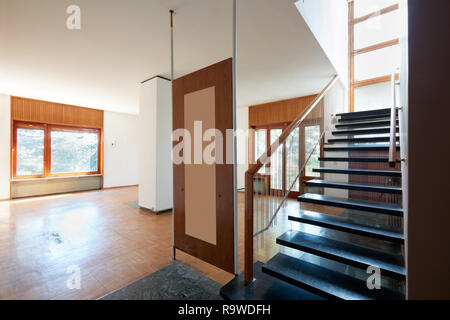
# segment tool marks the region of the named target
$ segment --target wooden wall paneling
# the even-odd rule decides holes
[[[197,239],[186,234],[185,223],[185,186],[185,164],[174,165],[174,228],[175,248],[187,253],[229,272],[234,274],[234,233],[233,164],[216,164],[216,218],[217,238],[216,245]],[[184,129],[185,124],[184,95],[215,86],[215,114],[216,127],[225,135],[227,129],[233,129],[232,108],[232,58],[226,60],[175,80],[173,82],[173,129]],[[226,141],[224,141],[224,155],[226,155]],[[175,141],[174,146],[179,143]]]
[[[308,96],[273,102],[259,105],[249,106],[249,126],[252,127],[264,126],[273,124],[290,123],[312,102],[317,95]]]
[[[18,121],[42,123],[81,127],[90,128],[103,128],[103,110],[93,109],[69,105],[38,100],[22,98],[20,97],[11,97],[12,118],[14,121]]]

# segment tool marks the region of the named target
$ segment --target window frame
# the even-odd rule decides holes
[[[60,125],[42,123],[28,122],[14,121],[13,130],[13,153],[12,157],[13,163],[13,179],[17,180],[24,179],[60,177],[79,176],[98,175],[102,173],[102,129],[98,128],[93,128],[79,127]],[[82,172],[60,173],[51,173],[51,131],[85,132],[96,133],[98,137],[97,156],[98,157],[97,164],[97,171],[93,172]],[[35,128],[44,130],[44,145],[43,174],[33,175],[17,175],[17,129],[20,128],[31,129]]]
[[[255,138],[257,130],[266,130],[266,150],[270,149],[271,141],[271,129],[280,129],[284,131],[288,125],[288,123],[279,123],[277,124],[273,124],[257,126],[252,126],[249,128],[253,130],[253,134],[251,138],[253,142],[249,144],[249,159],[253,159],[253,163],[257,161],[256,154],[256,138]],[[305,120],[299,127],[299,161],[298,165],[300,169],[305,162],[305,126],[320,126],[320,131],[323,132],[324,128],[323,121],[315,120]],[[284,193],[286,186],[286,176],[287,172],[286,167],[286,140],[283,144],[283,156],[282,154],[283,162],[283,190],[276,189],[272,189],[270,181],[269,182],[269,189],[281,192],[282,190]],[[289,194],[289,198],[296,198],[301,195],[301,184],[308,181],[316,179],[323,179],[324,175],[321,173],[320,177],[315,177],[303,176],[301,181],[299,181],[300,189],[299,191],[291,191]],[[324,145],[323,140],[320,146],[320,157],[324,157]],[[270,160],[265,166],[270,169]],[[250,161],[249,166],[253,165]]]
[[[360,17],[355,17],[355,1],[359,0],[348,0],[348,29],[349,39],[348,44],[349,50],[348,54],[349,68],[349,103],[348,108],[349,112],[355,112],[355,88],[380,83],[391,81],[391,74],[369,79],[361,79],[357,81],[355,79],[355,56],[393,46],[399,45],[400,41],[399,38],[393,39],[380,43],[376,43],[364,48],[355,49],[355,45],[354,41],[355,35],[355,25],[376,17],[387,14],[400,9],[399,3],[392,5],[375,12],[370,13]],[[398,79],[400,75],[396,74],[396,79]]]

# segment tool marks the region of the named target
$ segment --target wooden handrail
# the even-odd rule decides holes
[[[396,84],[396,73],[394,72],[391,77],[392,100],[391,113],[390,132],[389,155],[389,167],[395,167],[397,162],[396,156],[397,150],[397,107]]]
[[[272,154],[274,154],[280,145],[282,145],[285,141],[292,133],[306,118],[323,98],[339,78],[336,74],[333,78],[323,90],[314,99],[302,113],[284,130],[278,140],[273,143],[270,147],[257,161],[252,167],[247,170],[247,173],[253,175],[257,173],[265,163],[264,164],[265,160],[270,158]]]
[[[254,227],[253,214],[254,216],[253,201],[254,192],[253,187],[253,180],[254,176],[262,167],[266,162],[286,140],[296,128],[300,126],[302,123],[314,109],[340,77],[336,74],[331,81],[327,85],[315,98],[308,106],[305,110],[300,113],[296,118],[282,133],[278,140],[274,142],[264,154],[258,159],[256,163],[246,171],[245,178],[245,205],[244,228],[244,264],[245,268],[244,273],[246,283],[251,283],[253,280],[253,245]]]

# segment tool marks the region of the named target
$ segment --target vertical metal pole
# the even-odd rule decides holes
[[[171,38],[171,87],[172,111],[173,109],[173,90],[174,70],[174,42],[173,31],[174,27],[173,20],[174,10],[170,10],[170,18]],[[176,260],[175,236],[174,231],[174,217],[175,213],[173,209],[172,218],[172,233],[173,253],[173,260]]]
[[[235,275],[238,275],[238,218],[237,179],[237,138],[236,134],[233,134],[234,143],[233,144],[233,158],[234,162],[233,167],[234,193],[234,263],[235,261],[234,271]],[[236,89],[236,68],[237,46],[237,0],[233,0],[233,52],[232,63],[233,101],[233,129],[236,130],[237,128],[237,121],[236,114],[237,110]]]

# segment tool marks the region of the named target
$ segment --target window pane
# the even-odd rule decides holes
[[[255,135],[255,161],[259,159],[266,150],[266,146],[267,142],[266,137],[266,130],[264,129],[262,130],[256,130]]]
[[[390,13],[373,18],[355,25],[354,33],[355,43],[355,49],[359,49],[399,38],[401,34],[401,21],[399,9]]]
[[[288,189],[292,184],[297,177],[299,173],[300,168],[299,167],[300,163],[299,162],[299,128],[296,128],[286,141],[286,181],[287,185],[286,188]],[[293,188],[292,191],[299,191],[299,179],[297,179]]]
[[[354,13],[356,18],[369,14],[399,3],[399,0],[355,0],[354,3]]]
[[[391,75],[395,70],[395,69],[400,67],[401,61],[401,54],[399,45],[394,45],[396,46],[389,47],[366,53],[355,56],[355,77],[356,81],[369,79],[378,77],[382,76]]]
[[[51,173],[55,174],[60,173],[71,173],[94,172],[98,172],[98,145],[99,141],[98,134],[93,132],[59,131],[51,131]]]
[[[321,133],[320,132],[320,125],[315,126],[309,126],[305,127],[305,163],[312,151],[312,155],[306,165],[305,170],[305,176],[310,177],[320,177],[320,173],[316,173],[312,171],[315,168],[319,168],[320,166],[319,160],[320,154],[320,147],[319,145],[313,150],[320,138]]]
[[[20,176],[29,175],[43,175],[44,165],[44,130],[40,129],[29,129],[17,128],[17,168],[16,175]]]
[[[282,175],[283,169],[283,145],[280,145],[277,150],[271,157],[271,188],[281,190],[283,189],[283,173]],[[282,133],[282,129],[270,129],[270,143],[272,144],[280,137]]]

